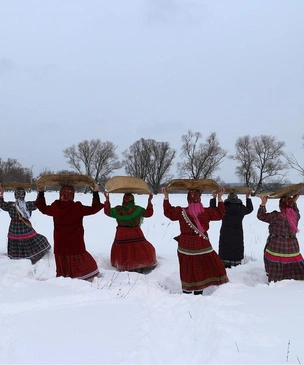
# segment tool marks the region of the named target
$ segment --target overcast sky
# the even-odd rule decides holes
[[[303,164],[304,76],[304,0],[207,1],[193,0],[0,0],[0,155],[1,159],[15,158],[25,167],[33,167],[34,173],[39,174],[44,168],[56,170],[69,168],[63,155],[63,149],[86,139],[99,138],[103,141],[112,141],[117,147],[118,156],[139,138],[152,138],[159,142],[166,141],[180,154],[181,136],[189,130],[202,133],[204,139],[215,131],[221,145],[230,154],[235,153],[234,145],[237,138],[245,135],[258,136],[265,134],[286,142],[286,151],[294,153]],[[226,160],[217,174],[226,182],[237,181],[234,174],[235,164]],[[298,173],[293,172],[288,175],[294,183],[302,180]]]

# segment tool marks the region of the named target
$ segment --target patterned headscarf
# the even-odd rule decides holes
[[[130,193],[125,193],[123,197],[123,201],[121,206],[117,206],[116,209],[117,213],[120,215],[127,215],[133,213],[136,208],[134,201],[134,195]]]
[[[16,200],[24,200],[26,193],[24,189],[22,188],[19,188],[15,189],[14,195]]]
[[[289,197],[290,196],[286,196],[281,198],[280,197],[279,206],[282,209],[290,208],[293,208],[294,204],[293,198]]]
[[[193,189],[188,192],[187,199],[188,203],[200,203],[201,201],[201,194],[200,190],[194,189]]]
[[[72,201],[74,200],[75,190],[73,186],[63,186],[60,191],[60,200],[63,201]]]
[[[299,230],[297,226],[298,220],[296,212],[294,210],[294,201],[292,197],[282,197],[279,202],[279,206],[281,211],[281,213],[287,220],[290,226],[291,230],[295,233],[299,232]]]

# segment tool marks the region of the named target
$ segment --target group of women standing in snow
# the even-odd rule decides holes
[[[29,221],[32,211],[38,209],[44,214],[54,217],[54,252],[56,267],[56,277],[60,276],[90,280],[99,275],[97,263],[87,251],[84,240],[83,217],[94,214],[103,209],[105,214],[117,220],[117,227],[110,258],[112,266],[121,271],[135,271],[141,273],[148,273],[156,267],[157,263],[155,248],[145,237],[140,227],[142,220],[153,215],[152,194],[149,195],[147,207],[145,208],[135,205],[134,195],[130,193],[124,194],[122,204],[111,208],[108,192],[104,192],[105,202],[101,204],[98,192],[99,188],[96,183],[93,189],[92,203],[90,207],[74,201],[74,186],[63,186],[60,191],[59,198],[50,205],[45,204],[44,188],[37,186],[38,196],[36,202],[25,202],[25,190],[15,189],[15,202],[4,202],[4,189],[1,185],[0,198],[0,208],[8,212],[11,218],[8,235],[8,256],[13,259],[28,258],[34,264],[48,252],[51,247],[47,239],[35,231]],[[168,219],[179,222],[180,234],[177,238],[178,244],[177,252],[179,261],[181,286],[184,293],[202,294],[204,289],[211,285],[219,285],[228,282],[226,269],[239,265],[244,257],[244,241],[242,223],[244,216],[253,212],[253,206],[248,193],[246,197],[246,205],[232,192],[223,203],[224,188],[214,194],[209,207],[204,207],[201,201],[201,190],[188,190],[187,198],[188,204],[185,208],[171,205],[167,189],[163,188],[164,199],[163,208],[164,214]],[[257,218],[269,224],[269,234],[264,253],[265,268],[269,281],[288,279],[304,280],[304,263],[296,236],[298,223],[300,216],[296,203],[299,195],[281,198],[279,204],[280,212],[266,213],[267,196],[262,196]],[[219,255],[214,251],[208,236],[209,222],[222,220],[219,242]],[[219,203],[216,205],[216,194]]]

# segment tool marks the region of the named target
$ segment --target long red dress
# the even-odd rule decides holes
[[[164,211],[164,215],[172,221],[179,221],[180,227],[180,235],[178,239],[178,247],[177,251],[180,265],[180,276],[183,291],[187,292],[196,291],[200,291],[209,286],[214,285],[219,285],[228,282],[225,267],[218,255],[213,249],[208,236],[209,222],[220,220],[225,216],[225,211],[223,202],[219,202],[217,208],[204,208],[204,212],[199,214],[198,218],[204,230],[204,237],[195,232],[191,227],[191,223],[185,219],[185,209],[179,206],[175,207],[171,205],[168,199],[165,199],[163,205]]]
[[[153,205],[149,201],[146,209],[137,206],[137,210],[138,214],[129,219],[120,220],[116,218],[117,224],[115,238],[111,250],[111,264],[119,270],[122,271],[128,271],[152,268],[157,264],[156,253],[154,246],[148,241],[146,239],[140,227],[141,219],[153,216]],[[111,206],[109,201],[105,201],[104,212],[107,216],[112,217],[111,212]]]
[[[80,202],[55,200],[51,205],[46,205],[44,192],[40,192],[35,204],[42,213],[53,217],[54,225],[54,252],[56,264],[56,277],[61,276],[82,279],[90,279],[98,275],[99,271],[95,260],[86,249],[84,239],[83,217],[95,214],[101,210],[104,206],[100,201],[98,193],[93,191],[92,206],[85,206]]]

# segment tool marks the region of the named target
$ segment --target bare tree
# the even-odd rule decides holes
[[[210,134],[205,143],[199,143],[202,137],[201,133],[197,132],[193,133],[190,129],[187,134],[182,136],[182,152],[181,156],[185,159],[183,162],[178,163],[178,170],[181,176],[195,179],[202,178],[212,178],[214,172],[218,170],[221,163],[227,153],[225,150],[220,147],[217,137],[215,132]]]
[[[32,183],[33,181],[33,173],[32,168],[26,168],[21,165],[16,159],[9,158],[5,161],[0,158],[0,181],[3,182],[19,182]]]
[[[235,155],[228,157],[239,162],[239,164],[236,168],[236,174],[240,179],[247,187],[251,186],[252,182],[257,180],[257,174],[255,170],[255,157],[256,155],[254,150],[252,141],[249,135],[238,138],[235,145],[236,151]]]
[[[285,153],[284,156],[286,160],[286,161],[290,168],[295,170],[298,171],[304,178],[304,166],[299,163],[297,159],[294,155],[295,154],[289,153]],[[304,139],[304,134],[302,137],[303,141]],[[302,147],[304,148],[304,141]]]
[[[79,173],[88,175],[94,178],[96,182],[103,184],[104,182],[112,172],[122,167],[122,165],[115,153],[116,148],[112,142],[101,142],[100,139],[94,139],[89,141],[85,140],[77,144],[67,148],[63,151],[64,155],[68,160],[69,165]]]
[[[171,148],[168,142],[158,142],[152,139],[144,139],[142,138],[129,147],[129,149],[123,152],[125,158],[124,162],[126,173],[131,176],[142,178],[150,185],[155,195],[159,191],[161,184],[171,178],[169,171],[172,165],[176,152],[175,150]]]
[[[238,162],[240,163],[236,168],[236,174],[246,186],[252,187],[255,194],[272,186],[279,186],[286,182],[284,179],[286,175],[287,164],[282,161],[281,158],[284,154],[283,149],[285,142],[277,141],[275,137],[263,135],[256,137],[249,137],[248,135],[243,137],[238,138],[235,145],[236,146],[236,154],[229,157]]]
[[[141,139],[132,144],[128,149],[123,152],[123,155],[125,159],[123,162],[125,169],[126,173],[131,176],[140,178],[146,181],[148,174],[148,165],[150,160],[151,152],[150,140],[142,138]]]

